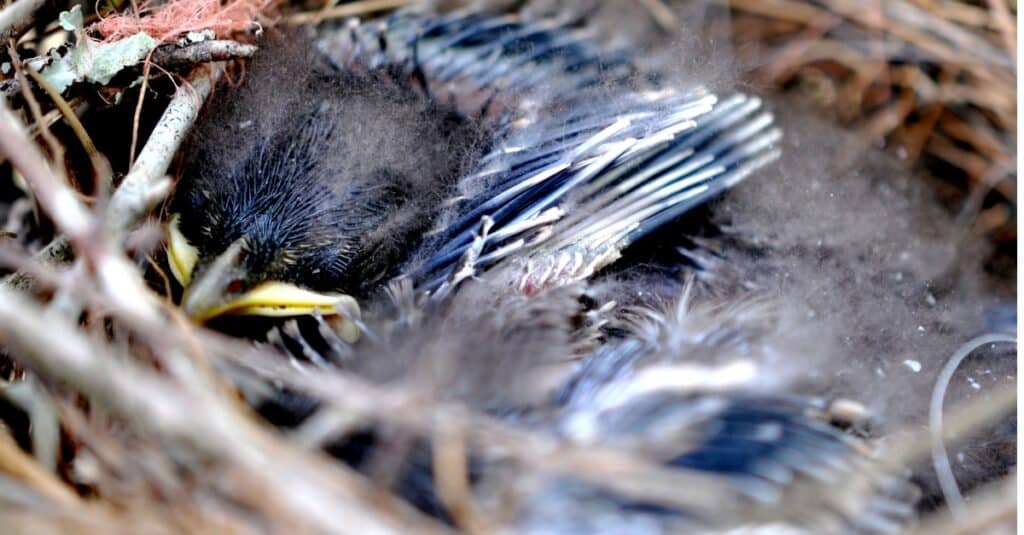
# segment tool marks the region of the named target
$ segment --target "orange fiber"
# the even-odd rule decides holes
[[[254,25],[271,23],[268,13],[278,0],[170,0],[163,3],[159,0],[145,0],[139,4],[137,11],[102,18],[90,28],[99,33],[106,42],[117,41],[143,31],[163,43],[173,43],[184,34],[195,31],[212,30],[218,38],[227,38],[238,32],[252,29]]]

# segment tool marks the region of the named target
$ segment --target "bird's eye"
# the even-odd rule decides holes
[[[241,292],[243,288],[243,281],[239,279],[235,279],[228,284],[226,288],[226,293],[230,295],[236,294]]]
[[[180,215],[175,213],[170,219],[168,226],[168,260],[172,273],[177,281],[183,286],[187,286],[191,278],[192,273],[198,260],[198,250],[190,244],[179,229]]]

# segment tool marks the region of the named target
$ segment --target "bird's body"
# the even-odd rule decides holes
[[[380,25],[340,32],[319,42],[327,62],[284,74],[287,81],[270,87],[255,85],[252,96],[210,123],[221,126],[217,152],[198,157],[178,192],[176,205],[194,216],[182,217],[178,227],[186,242],[197,244],[198,257],[186,271],[201,274],[236,241],[243,250],[219,269],[218,277],[242,263],[246,268],[213,286],[214,294],[186,300],[186,308],[217,309],[214,303],[268,281],[283,282],[318,292],[369,294],[381,289],[388,276],[401,275],[426,293],[511,258],[534,263],[520,282],[524,291],[585,278],[612,261],[633,241],[731,186],[776,156],[772,146],[780,134],[758,99],[737,94],[723,99],[698,86],[680,89],[651,87],[637,89],[631,64],[571,30],[533,26],[510,19],[457,16],[430,19],[399,14]],[[226,135],[245,139],[233,144]],[[491,132],[481,143],[480,131]]]
[[[653,533],[675,528],[735,528],[767,519],[834,531],[895,529],[910,515],[899,479],[871,463],[855,440],[829,425],[825,402],[781,395],[789,379],[775,343],[779,322],[753,307],[737,307],[733,317],[689,309],[688,287],[668,280],[665,293],[593,277],[633,243],[732,186],[774,159],[780,133],[758,99],[737,94],[721,98],[700,87],[658,87],[637,74],[627,56],[607,52],[572,29],[469,14],[429,17],[404,12],[378,24],[348,27],[321,37],[316,46],[325,62],[274,71],[281,84],[268,88],[257,65],[235,106],[213,114],[206,127],[215,149],[194,156],[177,191],[169,257],[184,291],[184,308],[201,321],[222,314],[291,315],[340,316],[349,323],[340,339],[322,327],[330,356],[313,347],[296,328],[277,330],[271,340],[320,364],[343,361],[350,370],[381,381],[425,382],[445,399],[469,403],[493,415],[566,441],[612,447],[716,483],[711,500],[681,493],[661,501],[593,487],[579,479],[550,477],[516,510],[514,526],[532,532],[592,530]],[[418,445],[393,481],[396,492],[432,513],[446,518],[445,506],[434,495],[430,457]],[[375,429],[338,439],[327,450],[361,468],[387,435]],[[470,452],[474,488],[497,501],[515,474]],[[756,518],[714,508],[715,501],[758,505]],[[857,483],[835,495],[808,497],[815,490],[844,477]],[[315,400],[299,399],[304,411],[292,424],[316,410]],[[773,367],[770,382],[755,377],[761,366]],[[552,363],[569,363],[569,374],[552,372]],[[672,299],[678,306],[660,309],[657,299]],[[636,298],[635,308],[616,304]]]
[[[361,76],[325,75],[311,69],[273,87],[244,88],[253,92],[235,103],[238,107],[210,119],[207,126],[231,133],[235,140],[210,143],[211,150],[195,154],[176,197],[174,211],[194,215],[181,219],[180,230],[189,243],[197,244],[200,259],[214,258],[238,239],[243,240],[245,270],[252,278],[241,277],[240,293],[267,279],[298,284],[313,291],[345,293],[365,297],[397,273],[411,248],[428,228],[468,157],[477,151],[481,136],[474,121],[398,88],[374,84]],[[263,81],[280,62],[267,66],[257,64],[251,77]],[[266,97],[275,109],[271,112],[251,104]],[[200,276],[205,266],[200,262],[195,275]],[[284,92],[275,100],[267,92]],[[231,147],[232,156],[224,155],[224,146]]]

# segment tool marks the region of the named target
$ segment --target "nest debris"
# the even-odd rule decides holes
[[[466,443],[508,455],[532,469],[586,475],[588,481],[645,492],[631,481],[653,482],[646,492],[709,484],[620,454],[558,443],[466,410],[338,373],[315,377],[296,373],[273,354],[189,325],[166,297],[153,292],[139,269],[157,240],[146,240],[147,216],[172,187],[166,175],[183,137],[221,76],[237,73],[234,59],[252,55],[254,34],[284,20],[293,25],[386,11],[408,2],[367,0],[314,6],[271,0],[175,0],[145,3],[95,18],[90,35],[112,43],[144,31],[163,44],[149,59],[157,70],[135,65],[103,87],[78,85],[49,98],[24,72],[34,55],[42,56],[70,38],[39,0],[16,0],[0,11],[0,35],[10,40],[0,87],[0,154],[5,158],[0,261],[9,275],[0,291],[0,340],[11,358],[2,364],[4,399],[19,399],[20,411],[31,416],[33,434],[7,425],[0,432],[0,523],[17,532],[55,532],[114,527],[125,532],[251,532],[263,526],[303,526],[320,532],[338,528],[333,519],[343,514],[351,531],[444,531],[446,527],[380,492],[363,476],[313,454],[309,436],[282,435],[257,422],[231,386],[234,380],[273,380],[323,395],[334,433],[373,418],[443,444],[437,479],[458,527],[480,532],[501,524],[479,516],[466,487]],[[809,96],[837,122],[861,131],[866,144],[887,143],[908,164],[929,170],[974,215],[979,231],[999,247],[1016,249],[1016,5],[1002,1],[976,2],[805,0],[716,0],[706,33],[733,42],[738,59],[762,85]],[[120,127],[147,140],[139,154],[120,161],[90,154],[76,162],[80,136],[61,119],[121,105],[143,71],[156,98],[149,106],[156,118],[141,128],[137,110]],[[940,513],[923,524],[935,533],[1014,524],[1016,502],[1005,499],[1012,476],[978,493],[967,519],[949,523]],[[672,2],[639,1],[659,31],[673,27]],[[212,32],[218,41],[180,42],[191,32]],[[248,511],[260,511],[263,524],[254,526]]]

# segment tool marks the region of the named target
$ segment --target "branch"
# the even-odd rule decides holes
[[[50,472],[44,469],[30,456],[22,451],[17,444],[6,431],[0,431],[0,471],[12,476],[56,504],[69,507],[74,507],[80,505],[79,498],[62,482]]]
[[[205,65],[195,69],[184,84],[179,87],[137,158],[133,167],[123,179],[112,197],[108,211],[108,224],[111,231],[122,234],[136,223],[158,202],[170,191],[172,183],[165,176],[170,163],[197,117],[203,103],[210,94],[215,76],[214,70]]]
[[[24,31],[33,23],[32,15],[44,4],[46,0],[17,0],[0,11],[0,42],[5,42],[9,39],[18,37]]]
[[[204,63],[223,61],[252,57],[258,49],[258,47],[229,40],[211,40],[188,45],[183,47],[175,45],[166,45],[158,47],[154,52],[151,59],[156,64],[168,69],[174,69]]]
[[[180,86],[155,127],[131,170],[124,178],[112,197],[108,209],[108,230],[117,237],[121,236],[170,191],[172,184],[165,174],[175,154],[198,115],[201,106],[211,91],[215,73],[208,65],[196,68],[186,82]],[[89,237],[84,235],[89,229],[91,215],[68,188],[52,188],[54,180],[42,155],[24,132],[23,126],[3,102],[0,106],[0,154],[6,154],[33,186],[40,185],[48,196],[39,202],[53,209],[48,212],[64,235],[56,237],[37,257],[42,262],[57,263],[69,258],[70,244],[81,245],[89,243]],[[19,272],[6,277],[4,284],[23,289],[32,286],[31,276]],[[69,205],[68,212],[56,209],[61,204]],[[56,200],[53,195],[62,196],[65,200]],[[117,281],[122,276],[116,276],[108,282]]]
[[[577,477],[601,488],[608,489],[638,500],[648,500],[667,507],[677,507],[700,513],[722,513],[735,505],[734,488],[724,480],[695,471],[661,466],[622,451],[588,445],[580,445],[514,426],[496,419],[469,411],[459,405],[426,399],[405,385],[401,389],[378,386],[340,372],[323,370],[307,373],[277,355],[204,330],[203,345],[212,350],[212,356],[293,390],[311,395],[323,403],[324,408],[352,417],[371,417],[430,438],[436,430],[436,421],[471,431],[465,438],[488,458],[510,458],[536,471]]]
[[[268,432],[196,372],[185,380],[173,382],[141,366],[111,346],[99,344],[66,319],[46,314],[39,304],[14,291],[0,288],[0,337],[21,363],[43,376],[71,386],[132,423],[133,427],[157,435],[166,445],[165,451],[197,452],[204,460],[196,466],[224,463],[254,479],[256,485],[237,489],[240,493],[265,497],[286,508],[298,520],[324,533],[412,533],[414,528],[444,531],[443,527],[392,499],[380,496],[364,478],[328,459],[294,449],[276,435]]]
[[[301,12],[288,16],[285,20],[286,24],[297,25],[310,23],[317,24],[326,20],[365,15],[376,12],[396,9],[411,4],[415,0],[361,0],[347,3],[315,11]]]
[[[95,275],[97,281],[112,305],[129,311],[141,318],[156,319],[155,297],[146,290],[144,282],[135,268],[114,245],[116,241],[110,239],[106,234],[99,232],[91,211],[81,202],[65,180],[59,180],[39,149],[29,137],[25,127],[7,106],[5,100],[0,100],[0,152],[6,155],[12,164],[26,179],[37,199],[57,228],[62,231],[81,258]]]
[[[62,229],[72,243],[87,241],[91,228],[91,214],[77,198],[71,189],[55,177],[46,160],[35,144],[31,141],[23,124],[7,105],[6,100],[0,100],[0,153],[4,154],[16,169],[20,171],[32,188],[34,194],[40,203],[47,211],[54,223]]]

